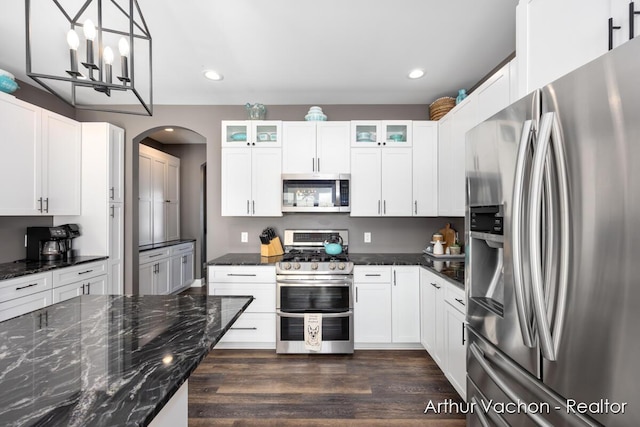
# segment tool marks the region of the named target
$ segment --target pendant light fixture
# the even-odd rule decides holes
[[[136,0],[80,0],[64,2],[66,9],[59,0],[26,0],[26,74],[49,91],[75,108],[111,112],[145,115],[152,115],[152,75],[151,36]],[[113,54],[116,48],[120,56]]]

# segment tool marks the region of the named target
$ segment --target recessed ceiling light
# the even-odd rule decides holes
[[[172,128],[165,128],[164,130],[168,132],[172,132],[175,130]]]
[[[422,69],[413,69],[408,75],[409,78],[412,79],[417,79],[423,77],[425,73]]]
[[[204,72],[204,76],[208,79],[212,80],[217,81],[223,80],[223,75],[213,70],[207,70],[205,71]]]

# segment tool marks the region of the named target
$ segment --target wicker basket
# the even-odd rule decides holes
[[[443,97],[438,99],[431,104],[429,108],[430,120],[438,120],[442,117],[453,108],[456,104],[456,99],[452,97]]]

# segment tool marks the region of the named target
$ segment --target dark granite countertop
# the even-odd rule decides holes
[[[349,258],[357,265],[412,265],[421,266],[429,269],[439,275],[464,288],[464,258],[445,260],[436,259],[425,254],[421,253],[353,253],[349,252]],[[218,258],[208,261],[207,265],[221,265],[225,266],[244,265],[265,265],[274,264],[282,259],[279,257],[262,257],[258,254],[254,253],[228,253]]]
[[[0,323],[0,424],[11,426],[147,426],[254,298],[196,295],[142,296],[84,295]]]
[[[173,246],[185,243],[195,242],[195,239],[178,239],[175,240],[163,242],[151,244],[139,246],[139,252],[143,252],[156,249]]]
[[[66,260],[47,262],[22,260],[0,264],[0,280],[4,280],[32,274],[40,273],[52,270],[102,260],[109,258],[106,256],[79,256]]]

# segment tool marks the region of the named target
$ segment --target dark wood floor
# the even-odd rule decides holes
[[[435,405],[448,399],[461,403],[459,396],[426,351],[389,351],[356,350],[353,355],[278,355],[272,350],[228,350],[214,349],[189,378],[189,427],[220,426],[375,426],[433,426],[452,427],[465,426],[464,415],[423,413],[430,400]],[[206,293],[206,287],[188,289],[183,293],[194,294]]]

